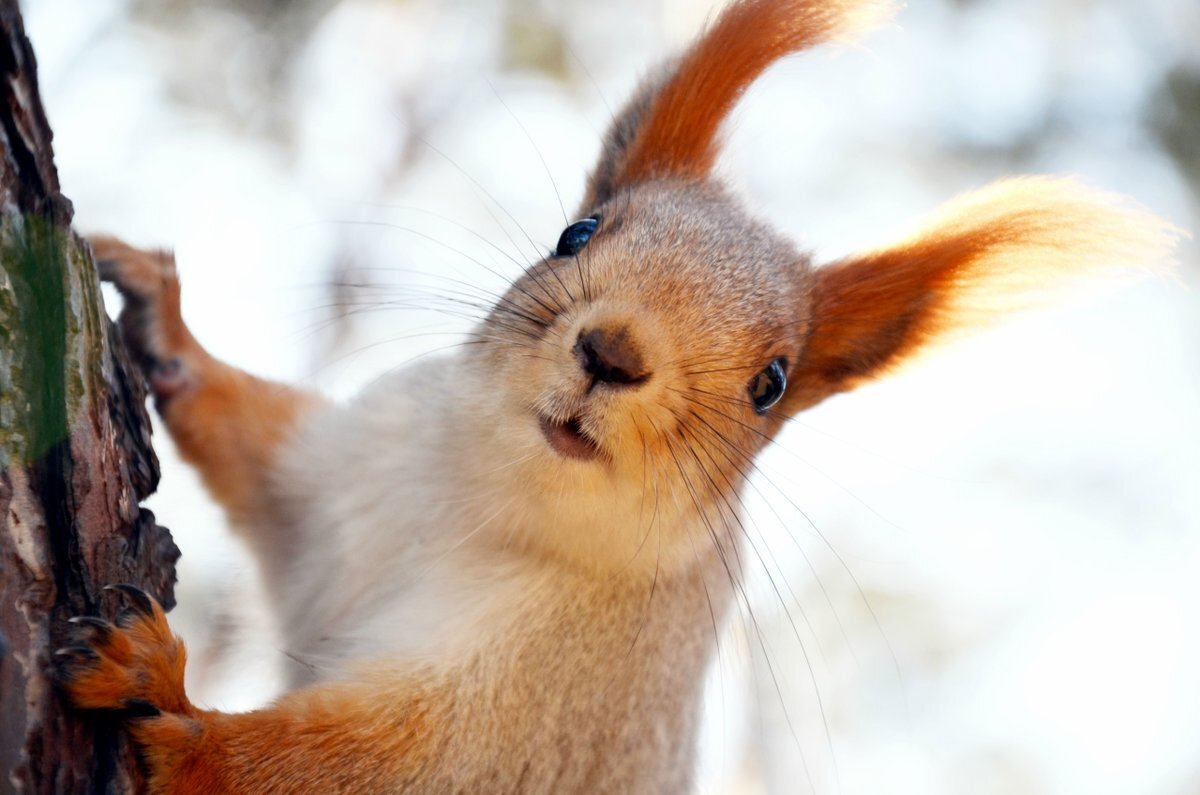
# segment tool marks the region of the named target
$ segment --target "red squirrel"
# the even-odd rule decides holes
[[[856,36],[888,15],[888,4],[866,0],[736,0],[685,53],[650,75],[615,118],[574,222],[563,231],[553,254],[527,267],[457,353],[420,361],[384,378],[344,405],[243,372],[211,357],[182,323],[174,258],[101,236],[90,240],[101,274],[125,295],[121,331],[147,374],[167,429],[258,557],[295,666],[289,692],[269,706],[242,715],[199,709],[184,692],[185,651],[158,604],[135,588],[120,585],[129,607],[117,621],[77,618],[79,643],[61,652],[65,690],[80,709],[117,710],[144,760],[150,793],[389,792],[686,792],[691,787],[704,675],[715,649],[714,631],[729,610],[742,537],[739,496],[756,456],[796,413],[886,373],[948,337],[981,324],[1098,265],[1159,260],[1171,246],[1171,229],[1152,216],[1064,178],[1013,178],[951,201],[909,239],[818,266],[788,238],[752,218],[712,174],[723,122],[748,85],[779,57],[823,42]]]

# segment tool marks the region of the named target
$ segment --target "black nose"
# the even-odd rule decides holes
[[[615,386],[633,386],[644,382],[648,377],[639,349],[625,326],[612,329],[602,328],[581,332],[575,345],[575,353],[583,370],[594,377],[594,383],[604,383]]]

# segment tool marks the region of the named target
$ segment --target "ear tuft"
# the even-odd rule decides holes
[[[1142,268],[1165,265],[1181,232],[1155,216],[1112,195],[1089,190],[1074,180],[1041,177],[1005,180],[949,202],[918,234],[886,248],[841,260],[816,270],[808,344],[787,410],[796,411],[876,377],[944,339],[988,324],[1007,314],[1038,304],[1110,266],[1138,265]]]
[[[771,63],[792,52],[833,40],[850,40],[891,17],[893,6],[886,0],[740,0],[727,7],[708,31],[666,72],[643,87],[618,118],[606,140],[601,160],[592,178],[588,200],[592,205],[609,197],[616,188],[656,178],[702,179],[708,175],[719,151],[719,127],[746,89]]]

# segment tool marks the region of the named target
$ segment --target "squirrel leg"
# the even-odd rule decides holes
[[[57,651],[58,677],[69,700],[80,709],[108,711],[123,722],[144,763],[150,793],[226,793],[230,795],[295,792],[353,793],[391,791],[417,786],[428,776],[447,706],[439,688],[386,676],[318,684],[292,692],[269,707],[247,713],[231,714],[199,709],[190,703],[184,691],[185,648],[171,631],[161,606],[134,585],[115,585],[129,603],[114,623],[93,617],[76,617],[78,643]]]
[[[172,253],[140,250],[111,237],[99,236],[89,239],[102,279],[113,283],[126,299],[119,321],[125,341],[143,369],[154,394],[158,410],[183,457],[197,467],[205,483],[239,526],[272,521],[267,479],[277,450],[301,417],[322,404],[318,396],[281,384],[261,379],[226,364],[209,355],[191,334],[180,315],[180,286]]]
[[[116,585],[105,588],[122,592],[128,604],[113,623],[90,615],[70,619],[75,626],[76,644],[55,651],[58,678],[69,700],[79,709],[108,711],[125,721],[133,737],[143,751],[152,792],[168,792],[165,782],[203,729],[200,712],[188,701],[184,689],[185,649],[181,640],[172,633],[162,608],[144,592],[132,585]]]

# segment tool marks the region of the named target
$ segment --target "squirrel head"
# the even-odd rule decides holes
[[[523,543],[591,566],[625,569],[639,560],[654,569],[695,560],[697,548],[714,548],[733,537],[740,488],[754,468],[754,458],[793,414],[877,377],[959,331],[975,328],[1098,265],[1159,259],[1171,243],[1171,230],[1159,220],[1065,179],[1031,178],[1004,181],[951,202],[914,236],[890,246],[817,267],[783,235],[752,219],[712,176],[722,122],[748,85],[779,56],[820,42],[850,36],[888,15],[886,3],[845,0],[742,0],[731,5],[690,49],[644,84],[612,124],[577,220],[563,231],[554,255],[530,266],[497,304],[479,332],[496,401],[503,405],[496,431],[521,463],[505,470],[522,485],[514,513]]]

